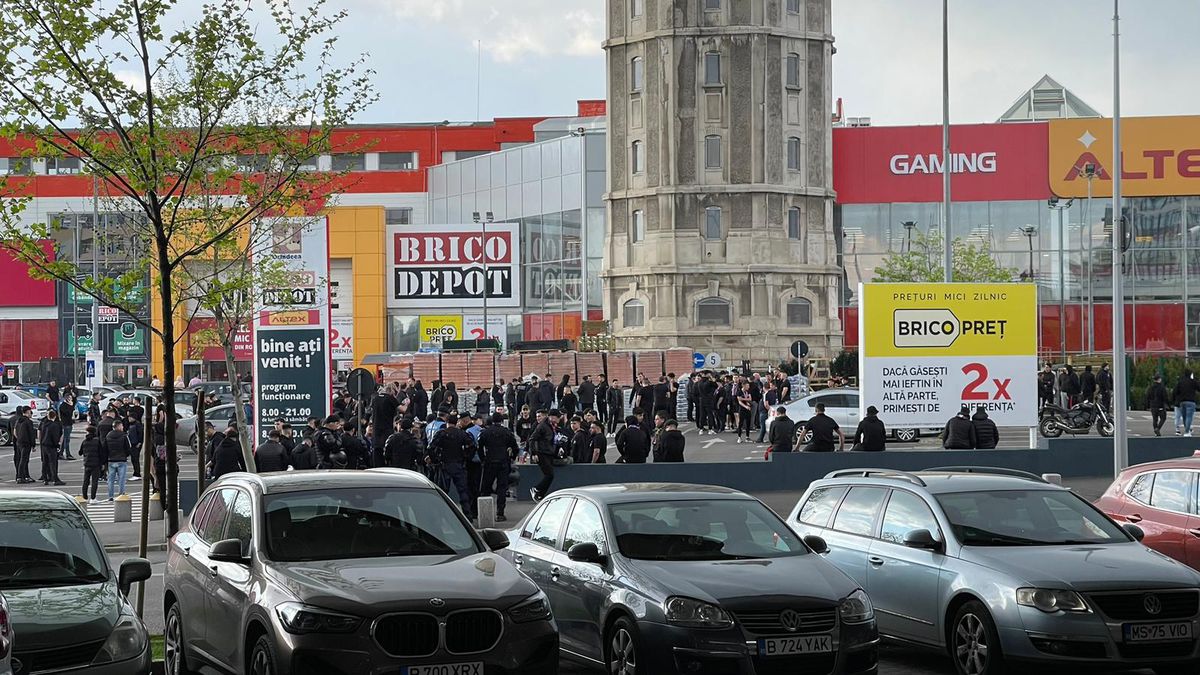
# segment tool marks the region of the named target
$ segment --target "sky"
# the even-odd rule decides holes
[[[605,30],[604,0],[332,0],[349,13],[340,31],[346,53],[368,52],[381,99],[360,122],[455,121],[509,116],[573,114],[576,100],[605,97],[605,73],[601,45]],[[1112,112],[1112,4],[1096,0],[950,0],[951,118],[955,123],[992,122],[1044,74],[1049,74],[1105,116]],[[832,0],[835,46],[833,91],[843,100],[847,116],[868,116],[875,125],[941,123],[941,3],[936,0]],[[1195,0],[1125,0],[1122,10],[1122,106],[1124,115],[1200,114],[1193,38],[1200,29],[1200,3]]]

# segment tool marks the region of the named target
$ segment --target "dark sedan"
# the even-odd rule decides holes
[[[761,675],[779,673],[875,673],[878,637],[872,604],[860,587],[817,554],[825,550],[824,542],[815,537],[801,541],[772,510],[748,495],[720,487],[659,484],[629,484],[561,490],[546,498],[509,536],[513,543],[502,553],[545,591],[560,629],[561,649],[566,658],[601,666],[614,675],[670,673]]]
[[[260,675],[551,675],[558,670],[558,636],[544,593],[492,550],[509,543],[502,531],[476,533],[448,497],[421,474],[399,470],[228,474],[206,491],[187,524],[170,542],[165,583],[165,671],[173,675],[201,666]]]

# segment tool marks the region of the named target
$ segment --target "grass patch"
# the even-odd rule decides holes
[[[164,657],[164,637],[161,635],[152,635],[150,638],[152,657],[154,661],[162,661]]]

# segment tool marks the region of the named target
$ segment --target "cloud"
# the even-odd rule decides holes
[[[602,51],[601,43],[604,38],[604,0],[507,0],[495,3],[485,3],[481,0],[371,0],[374,5],[389,10],[400,20],[444,27],[463,42],[483,41],[483,52],[496,62],[511,63],[532,57],[543,58],[558,56],[599,57]]]

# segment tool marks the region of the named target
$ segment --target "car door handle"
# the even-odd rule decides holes
[[[1188,530],[1188,533],[1195,537],[1200,538],[1200,528],[1193,528]]]
[[[522,566],[523,562],[523,556],[519,555],[514,555],[513,562],[514,566],[518,567]]]
[[[219,575],[218,567],[216,565],[212,565],[209,569],[211,578],[217,578]]]
[[[1131,514],[1125,517],[1130,522],[1137,523],[1143,520],[1143,517],[1138,514]]]
[[[883,558],[876,556],[870,556],[867,561],[872,565],[877,567],[882,565],[886,562]]]
[[[553,566],[550,571],[551,580],[557,582],[560,576],[561,571],[558,566]]]
[[[190,553],[191,547],[185,547],[181,549],[181,551],[182,555],[186,558],[190,558]]]

